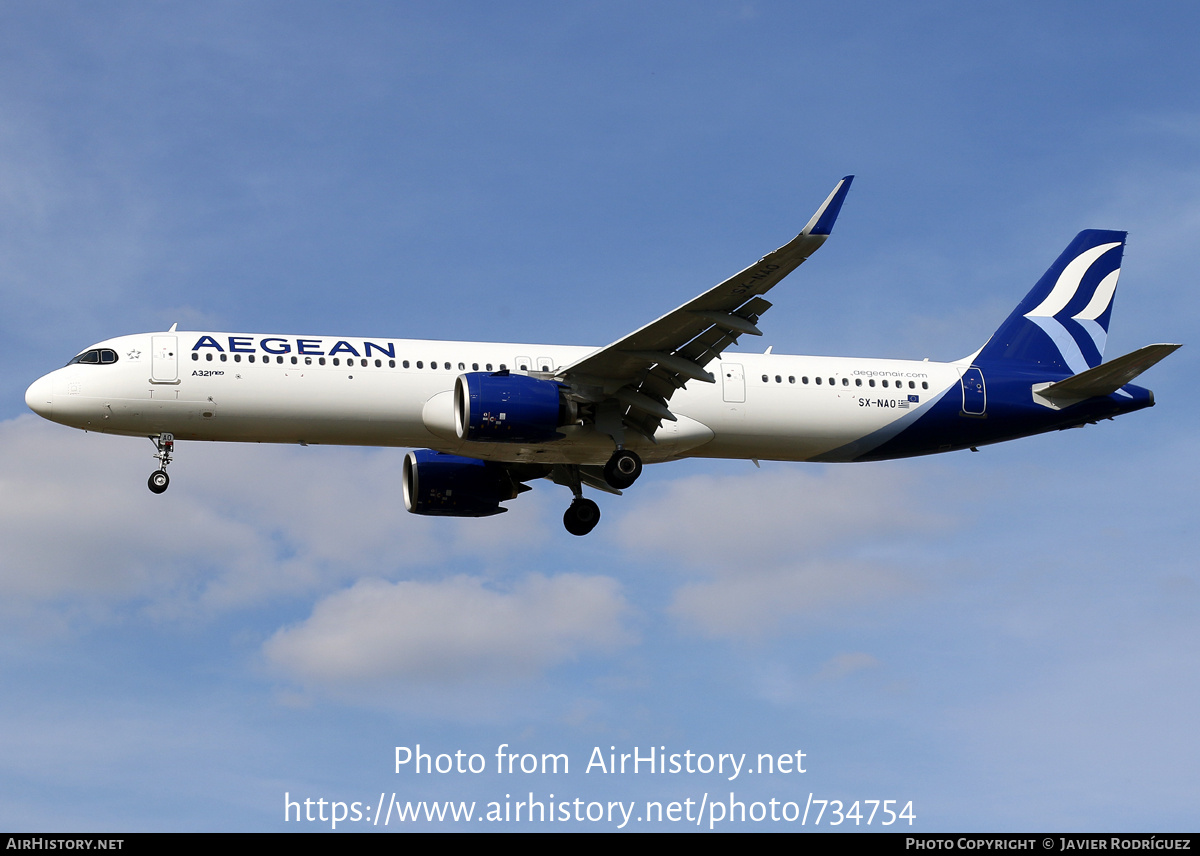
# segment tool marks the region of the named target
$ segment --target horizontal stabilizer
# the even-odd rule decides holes
[[[1179,348],[1180,344],[1153,344],[1060,381],[1048,384],[1034,384],[1033,389],[1035,400],[1057,409],[1093,397],[1110,395]]]

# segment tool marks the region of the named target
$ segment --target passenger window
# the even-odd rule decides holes
[[[195,352],[193,352],[191,356],[192,360],[194,361],[198,361],[199,359],[199,354]]]
[[[762,375],[762,381],[765,383],[769,382],[769,380],[768,375],[763,374],[765,375]]]
[[[816,376],[815,381],[815,382],[818,386],[822,384],[822,378]]]
[[[479,369],[479,364],[477,363],[472,363],[472,370],[474,371],[478,371]]]

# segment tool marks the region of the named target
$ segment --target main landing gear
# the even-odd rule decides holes
[[[570,534],[581,536],[588,534],[595,528],[600,518],[600,511],[597,503],[581,496],[575,499],[565,513],[563,519],[565,527]]]
[[[148,487],[151,492],[158,494],[165,492],[169,485],[169,477],[165,468],[171,463],[174,444],[173,434],[163,433],[150,438],[155,444],[157,450],[154,456],[160,463],[160,468],[149,476]]]
[[[600,520],[600,509],[594,501],[583,497],[580,470],[577,465],[564,465],[555,469],[554,481],[570,488],[574,498],[563,517],[564,526],[571,535],[581,536],[590,533]]]
[[[604,478],[608,485],[618,490],[622,490],[631,486],[641,474],[643,466],[639,456],[635,452],[624,449],[617,449],[604,466],[603,471]]]
[[[587,479],[592,487],[617,491],[630,487],[642,473],[643,465],[638,455],[634,451],[618,448],[603,467],[601,473],[597,473],[592,467],[588,467],[586,473],[582,473],[579,465],[557,465],[549,478],[554,481],[571,489],[574,498],[563,517],[564,527],[573,535],[582,536],[591,532],[600,521],[600,509],[596,503],[582,496],[582,482]],[[599,481],[602,475],[603,484]]]
[[[624,448],[625,427],[622,415],[624,405],[613,397],[597,404],[595,415],[595,427],[597,431],[611,437],[616,449],[602,468],[600,475],[608,489],[618,492],[632,486],[641,474],[643,467],[641,459],[635,452]],[[578,535],[585,534],[595,526],[600,514],[594,503],[583,499],[581,493],[579,467],[572,467],[571,486],[576,498],[564,518],[568,531]],[[593,482],[598,481],[593,474],[588,473]]]

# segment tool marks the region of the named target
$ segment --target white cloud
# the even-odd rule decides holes
[[[326,591],[363,576],[390,577],[421,567],[504,562],[517,555],[524,561],[546,536],[536,517],[537,501],[493,520],[440,520],[406,514],[401,489],[402,450],[189,443],[177,443],[171,488],[162,496],[151,495],[143,481],[155,465],[149,440],[84,434],[27,416],[0,424],[0,595],[15,614],[32,604],[65,601],[93,604],[139,603],[160,616],[220,611]]]
[[[550,578],[531,574],[506,592],[490,588],[478,577],[459,576],[438,582],[364,580],[319,602],[308,620],[277,632],[263,647],[268,662],[303,685],[340,692],[402,684],[449,685],[463,683],[504,684],[531,678],[549,667],[595,652],[610,651],[630,643],[633,637],[623,622],[628,609],[617,582],[606,577],[563,574]]]
[[[914,508],[910,495],[913,486],[905,481],[901,469],[884,465],[850,465],[815,468],[811,465],[765,464],[766,469],[739,476],[702,475],[676,480],[638,497],[638,505],[619,522],[619,538],[628,549],[666,553],[684,562],[710,567],[720,573],[740,573],[746,566],[792,559],[801,553],[844,543],[852,539],[876,539],[908,530],[924,529],[937,520],[929,512]]]
[[[709,636],[757,636],[775,631],[793,616],[817,617],[832,609],[868,602],[914,589],[916,585],[906,567],[904,536],[925,533],[943,522],[913,498],[918,486],[904,482],[903,470],[895,467],[831,467],[815,470],[780,465],[779,469],[740,476],[699,476],[675,481],[652,492],[619,523],[618,538],[631,552],[667,554],[679,569],[689,568],[703,578],[686,581],[676,589],[667,611],[683,623]],[[643,506],[653,504],[652,514]]]
[[[798,560],[793,564],[744,571],[738,575],[725,575],[715,580],[683,584],[677,589],[668,610],[673,616],[711,636],[757,636],[776,630],[790,617],[807,618],[806,625],[834,609],[878,600],[911,591],[916,587],[901,570],[884,564]]]
[[[881,664],[877,658],[867,652],[845,652],[837,654],[822,666],[817,676],[821,680],[835,681],[861,671],[878,668]]]
[[[63,597],[156,598],[183,582],[189,571],[210,563],[232,565],[239,570],[269,560],[271,552],[247,524],[194,501],[185,491],[156,506],[141,483],[150,470],[149,443],[87,435],[41,424],[32,416],[0,424],[0,540],[5,546],[0,558],[0,590],[10,607],[14,600],[43,600]]]

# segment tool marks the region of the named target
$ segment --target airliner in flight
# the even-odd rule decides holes
[[[428,515],[476,518],[500,513],[534,480],[544,478],[569,488],[574,496],[563,522],[575,536],[590,533],[600,518],[599,506],[583,494],[584,486],[615,495],[635,484],[644,464],[696,457],[835,462],[882,460],[957,450],[1083,425],[1154,405],[1153,393],[1130,382],[1180,346],[1156,343],[1102,364],[1126,233],[1090,229],[1079,233],[981,349],[955,362],[939,362],[748,353],[729,350],[742,336],[760,336],[759,321],[771,305],[763,296],[826,242],[854,177],[842,179],[795,239],[712,289],[604,348],[377,338],[168,331],[123,336],[98,343],[29,386],[27,406],[47,419],[83,430],[151,438],[160,467],[148,477],[150,491],[165,492],[176,440],[418,447],[403,460],[403,496],[408,511]]]

